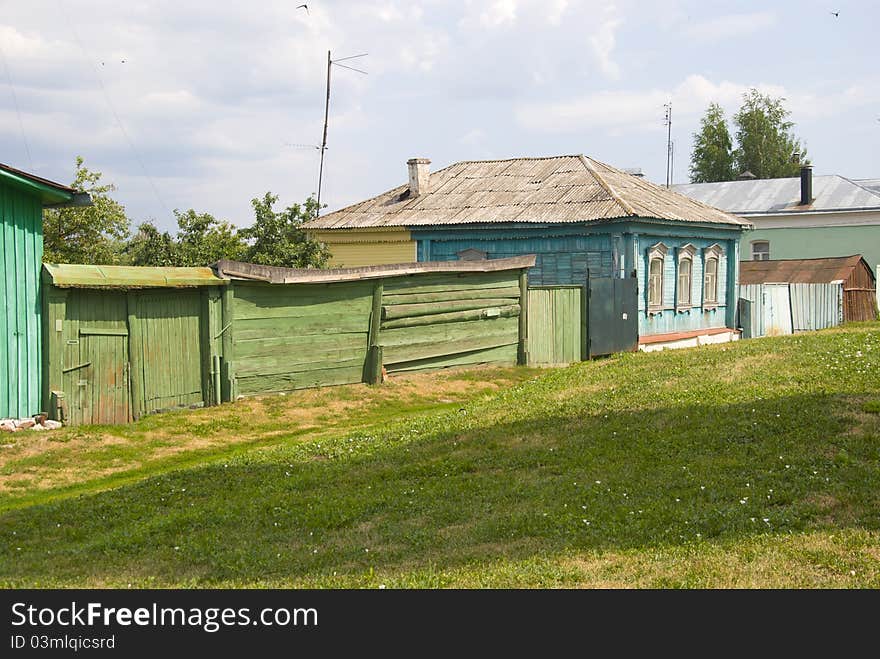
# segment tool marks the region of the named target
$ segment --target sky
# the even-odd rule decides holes
[[[364,70],[364,74],[334,65],[322,200],[331,211],[405,183],[407,158],[428,157],[434,170],[458,161],[583,153],[619,168],[640,167],[651,181],[666,182],[666,135],[663,104],[671,101],[675,182],[686,182],[693,135],[708,104],[717,101],[731,118],[749,87],[783,98],[817,174],[839,174],[852,178],[880,177],[880,57],[876,34],[880,4],[873,1],[779,2],[511,0],[461,1],[308,1],[308,10],[296,7],[301,1],[103,0],[0,0],[0,162],[64,183],[73,181],[76,155],[104,175],[135,225],[149,219],[165,230],[176,227],[172,210],[194,208],[245,227],[253,218],[250,200],[271,190],[287,206],[317,192],[328,49],[335,60],[368,52],[368,56],[339,62]]]

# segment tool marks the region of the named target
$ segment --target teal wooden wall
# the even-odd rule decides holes
[[[26,193],[0,182],[0,417],[20,417],[32,415],[41,411],[42,366],[41,361],[41,319],[40,272],[43,251],[42,234],[42,204],[38,195]]]
[[[458,260],[458,252],[471,248],[486,252],[489,259],[536,253],[536,265],[528,272],[529,286],[583,285],[588,275],[599,277],[623,277],[635,270],[638,277],[639,299],[639,334],[643,336],[712,328],[734,327],[740,229],[693,224],[628,219],[597,225],[515,225],[412,228],[412,238],[418,242],[418,261]],[[702,300],[702,248],[718,243],[724,251],[719,269],[719,305],[711,310],[695,307],[687,311],[664,310],[661,314],[648,315],[645,304],[647,247],[662,241],[670,250],[665,265],[664,289],[669,306],[673,306],[677,278],[675,254],[678,247],[690,243],[697,249],[692,277],[694,301]]]

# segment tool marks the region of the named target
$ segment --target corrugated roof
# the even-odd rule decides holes
[[[324,270],[275,267],[224,260],[217,262],[216,268],[219,275],[226,278],[288,284],[295,283],[330,283],[422,274],[496,272],[534,267],[537,257],[532,254],[505,258],[467,261],[440,261],[393,264],[347,268],[336,268]]]
[[[738,226],[749,226],[746,221],[582,155],[570,155],[545,158],[521,158],[506,160],[459,162],[430,174],[430,191],[417,197],[409,197],[408,185],[400,186],[373,198],[325,215],[303,225],[309,229],[333,229],[396,226],[411,227],[491,223],[580,223],[633,217]]]
[[[228,280],[217,277],[211,267],[152,267],[58,264],[44,264],[44,269],[53,285],[63,288],[148,288],[214,286],[227,284]]]
[[[785,213],[846,211],[867,209],[880,210],[880,193],[839,175],[813,176],[812,190],[814,202],[805,206],[800,206],[800,177],[788,178],[743,180],[713,183],[683,184],[674,186],[675,191],[699,201],[739,215],[775,215]]]
[[[753,261],[742,261],[740,265],[740,285],[746,285],[768,283],[827,283],[847,280],[853,270],[863,259],[861,255],[855,255],[846,257]]]

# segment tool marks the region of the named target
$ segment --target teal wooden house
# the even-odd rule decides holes
[[[378,196],[313,220],[306,227],[317,232],[357,232],[398,227],[407,229],[416,245],[419,261],[496,258],[535,253],[537,262],[529,272],[529,356],[532,363],[568,362],[616,351],[735,339],[739,244],[742,232],[751,226],[744,220],[584,156],[566,156],[457,163],[431,174],[426,158],[409,160],[409,183]]]
[[[0,164],[0,270],[0,418],[29,416],[41,411],[42,372],[41,353],[42,345],[41,321],[42,315],[40,273],[43,250],[42,215],[44,208],[89,203],[88,196],[78,193],[70,187]]]

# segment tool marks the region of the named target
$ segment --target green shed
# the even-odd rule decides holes
[[[41,359],[41,324],[42,310],[40,288],[40,272],[43,250],[42,213],[44,208],[71,205],[88,205],[90,201],[87,194],[77,192],[71,188],[16,169],[0,163],[0,418],[30,416],[41,411],[42,372]]]
[[[124,423],[153,412],[182,407],[195,407],[219,403],[221,312],[221,287],[229,282],[216,276],[211,268],[142,267],[45,264],[44,269],[44,360],[46,371],[44,394],[50,416],[70,424]]]

